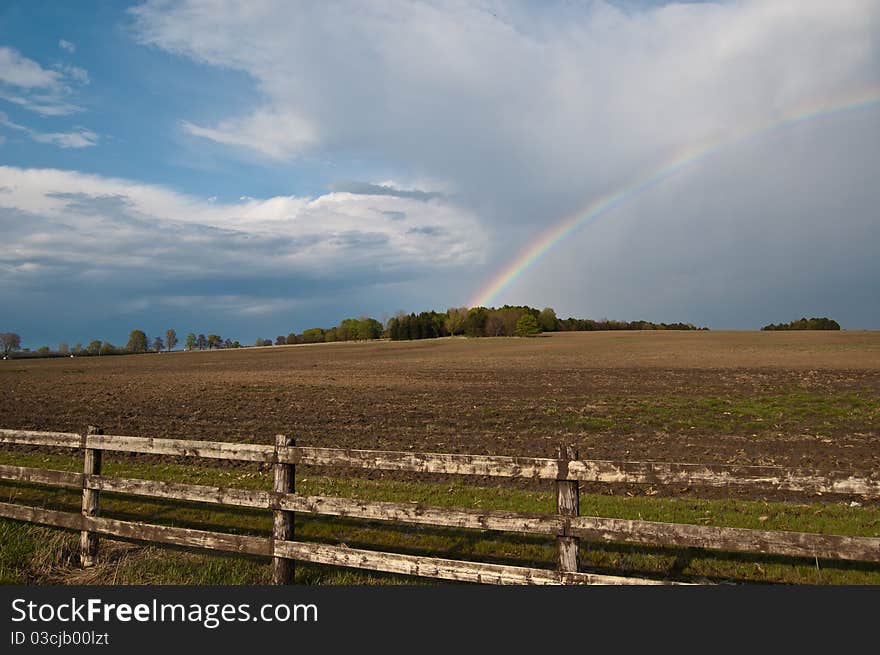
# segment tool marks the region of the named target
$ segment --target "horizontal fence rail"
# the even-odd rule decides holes
[[[279,435],[275,446],[107,435],[92,427],[85,434],[0,429],[0,443],[84,449],[86,456],[83,473],[0,464],[0,479],[83,490],[83,512],[78,514],[0,502],[0,517],[78,530],[82,533],[82,560],[84,567],[93,564],[99,534],[143,541],[271,557],[275,583],[292,582],[294,560],[451,580],[500,584],[657,584],[663,581],[579,572],[577,553],[579,539],[657,546],[880,563],[880,538],[736,528],[579,516],[577,482],[669,483],[714,486],[745,485],[818,493],[846,493],[880,498],[880,483],[874,478],[844,474],[812,475],[807,471],[761,466],[705,465],[582,460],[569,448],[560,448],[557,458],[540,458],[354,450],[295,446],[290,439]],[[321,466],[554,480],[557,486],[557,514],[545,514],[446,507],[323,496],[304,496],[293,493],[293,473],[297,464]],[[557,538],[557,570],[461,561],[348,548],[293,540],[292,516],[298,513],[417,525],[546,535]],[[226,534],[98,517],[98,498],[103,492],[273,511],[276,520],[272,538]],[[262,491],[107,476],[100,474],[102,451],[195,457],[272,464],[275,468],[275,490]]]
[[[838,471],[823,475],[812,471],[772,466],[715,465],[651,462],[620,462],[600,460],[572,460],[545,458],[362,450],[291,446],[279,448],[265,445],[190,440],[160,439],[115,435],[84,435],[60,432],[46,432],[0,429],[0,443],[94,449],[143,454],[183,456],[235,461],[401,471],[407,472],[555,480],[570,480],[582,482],[642,484],[682,484],[707,487],[762,486],[779,490],[819,494],[829,493],[852,494],[880,499],[880,476],[859,476]]]
[[[661,585],[674,583],[647,579],[594,574],[463,561],[390,553],[323,544],[291,541],[276,541],[269,538],[146,524],[98,517],[88,517],[78,514],[5,503],[0,503],[0,517],[77,530],[85,530],[127,539],[261,556],[278,556],[302,561],[465,582],[496,584],[570,584]]]

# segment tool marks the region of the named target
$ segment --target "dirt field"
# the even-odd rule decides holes
[[[847,469],[865,473],[880,470],[880,332],[608,332],[555,334],[532,339],[443,339],[415,342],[330,344],[139,356],[0,361],[0,427],[78,431],[91,422],[117,434],[270,443],[278,431],[296,435],[301,445],[550,456],[559,442],[577,443],[582,457],[710,463],[776,464],[821,469]]]

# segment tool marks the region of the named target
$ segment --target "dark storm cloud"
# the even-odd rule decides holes
[[[534,239],[597,198],[626,188],[685,153],[809,108],[829,107],[877,88],[880,81],[880,5],[870,0],[845,0],[833,3],[792,0],[747,0],[724,3],[513,3],[495,4],[386,2],[380,5],[323,5],[310,11],[307,21],[288,3],[274,3],[270,14],[243,15],[225,2],[148,3],[132,11],[142,40],[181,56],[248,73],[264,93],[245,111],[192,133],[278,158],[280,151],[270,136],[289,145],[281,156],[363,157],[381,163],[382,174],[368,178],[431,179],[478,216],[492,237],[487,267],[472,263],[468,284],[457,289],[459,304],[468,299]],[[862,253],[860,218],[880,203],[876,184],[864,194],[845,195],[852,169],[878,170],[878,107],[857,115],[837,113],[791,134],[802,152],[782,142],[774,156],[734,149],[719,153],[719,162],[728,157],[728,176],[705,195],[692,171],[639,199],[637,219],[625,205],[574,235],[517,280],[497,302],[553,303],[580,315],[686,319],[701,323],[724,316],[722,326],[752,326],[767,314],[764,290],[772,286],[781,298],[830,297],[814,266],[837,273],[851,268],[851,253]],[[373,183],[347,182],[333,188],[350,193],[429,200],[425,194]],[[809,164],[819,163],[831,197],[848,198],[832,218],[823,214]],[[442,297],[449,289],[447,281],[419,289],[422,298]],[[848,313],[880,326],[878,311],[850,307]],[[758,174],[778,191],[747,196]],[[275,124],[290,126],[290,135],[265,131],[266,116],[280,117]],[[767,269],[756,260],[784,261],[793,274]],[[741,196],[735,217],[715,200]],[[684,209],[701,201],[706,209],[698,222]],[[835,221],[839,229],[830,241],[821,220]],[[875,283],[849,277],[850,289]],[[428,238],[430,224],[415,228]],[[668,275],[668,289],[657,288]]]

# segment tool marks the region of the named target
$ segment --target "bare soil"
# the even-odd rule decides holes
[[[562,333],[532,338],[463,339],[281,346],[223,351],[108,357],[0,361],[0,427],[80,432],[87,424],[100,425],[110,434],[273,443],[275,433],[293,434],[301,445],[442,452],[551,456],[559,443],[574,443],[587,458],[779,465],[867,473],[880,470],[880,332],[699,332]]]

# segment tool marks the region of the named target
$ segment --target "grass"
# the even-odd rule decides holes
[[[4,520],[0,522],[0,583],[220,584],[267,584],[270,570],[266,559],[219,555],[103,540],[99,565],[84,572],[77,568],[78,536],[65,531]],[[717,581],[828,584],[880,584],[880,569],[876,565],[819,561],[794,558],[713,553],[696,549],[655,548],[582,542],[581,555],[584,569],[603,573]],[[880,537],[880,507],[827,502],[805,505],[779,502],[658,498],[650,495],[627,497],[582,494],[580,514],[706,525],[801,531]],[[296,538],[380,550],[552,568],[556,547],[551,537],[401,525],[336,518],[296,516]],[[355,497],[367,500],[414,501],[432,505],[552,513],[555,501],[551,492],[507,488],[311,476],[297,478],[298,493]],[[116,518],[244,534],[266,535],[272,530],[269,511],[238,509],[103,493],[101,514]],[[253,467],[203,467],[112,459],[104,462],[105,474],[250,489],[270,489],[272,476]],[[297,564],[297,582],[307,584],[421,584],[429,581],[327,567]],[[0,483],[0,500],[77,511],[82,497],[76,491],[32,485]],[[78,471],[82,460],[59,454],[0,452],[0,463]]]

